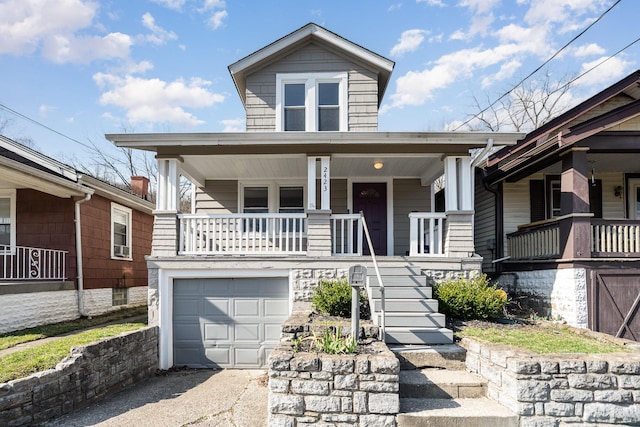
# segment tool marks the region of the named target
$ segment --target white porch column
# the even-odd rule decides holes
[[[157,160],[158,166],[158,180],[156,200],[156,209],[154,212],[154,222],[152,250],[151,256],[175,256],[177,252],[178,235],[178,221],[177,214],[179,210],[179,180],[180,176],[178,163],[179,159],[172,158],[168,159],[161,158]]]
[[[317,161],[315,157],[308,157],[308,170],[307,193],[307,210],[316,210],[316,161]]]
[[[470,156],[445,157],[445,210],[447,216],[445,230],[445,255],[452,257],[468,257],[474,255],[473,226],[473,189],[471,163]]]

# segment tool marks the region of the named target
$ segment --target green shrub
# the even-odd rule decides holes
[[[325,279],[321,279],[314,292],[312,299],[313,306],[319,311],[333,316],[346,317],[351,317],[352,289],[346,278],[341,280],[335,279],[331,280]],[[365,293],[361,291],[360,298],[360,317],[367,320],[370,316],[369,303]]]
[[[471,279],[449,279],[435,286],[435,296],[439,302],[439,311],[450,317],[458,319],[483,319],[499,315],[503,310],[508,301],[507,295],[503,290],[499,289],[494,285],[490,286],[489,279],[485,274]]]

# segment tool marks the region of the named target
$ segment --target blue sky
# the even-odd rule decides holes
[[[616,0],[342,0],[149,0],[0,0],[0,104],[82,142],[90,141],[106,150],[113,149],[103,137],[104,133],[137,132],[215,132],[244,130],[244,111],[226,66],[312,21],[397,63],[382,106],[379,124],[380,131],[436,131],[454,128],[476,111],[474,97],[483,102],[494,99],[522,79],[614,4]],[[640,1],[623,0],[536,76],[549,72],[552,80],[578,75],[639,38]],[[639,42],[578,80],[564,101],[571,106],[639,68]],[[41,152],[63,160],[72,156],[87,158],[82,146],[0,109],[0,117],[12,119],[4,134],[12,138],[30,137]]]

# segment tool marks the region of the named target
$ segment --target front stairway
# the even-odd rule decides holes
[[[380,267],[380,274],[385,290],[385,341],[389,344],[449,344],[453,342],[453,332],[445,327],[445,316],[438,312],[438,302],[432,298],[432,289],[427,282],[427,276],[423,275],[419,268],[408,266],[402,267]],[[371,303],[371,314],[373,322],[377,325],[381,325],[381,309],[382,305],[380,288],[374,268],[368,268],[367,272],[370,291],[369,299]]]

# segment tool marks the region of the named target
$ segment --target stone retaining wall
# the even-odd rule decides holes
[[[627,353],[588,355],[538,355],[522,351],[514,351],[507,347],[481,343],[465,337],[460,344],[467,349],[466,363],[469,370],[480,375],[488,380],[488,395],[521,416],[520,426],[555,426],[576,424],[581,426],[616,425],[640,425],[640,353]]]
[[[35,425],[73,411],[118,390],[122,389],[154,373],[158,365],[158,331],[156,327],[148,327],[141,330],[127,333],[89,345],[73,348],[70,356],[66,358],[53,369],[34,374],[28,377],[0,384],[0,425],[7,426]]]
[[[284,342],[269,355],[269,427],[292,427],[312,425],[351,425],[392,427],[396,425],[395,416],[399,410],[399,361],[383,343],[375,341],[371,344],[368,354],[334,355],[303,352],[293,352],[291,346]]]

